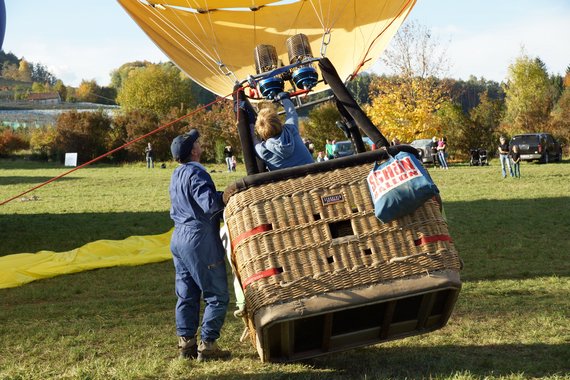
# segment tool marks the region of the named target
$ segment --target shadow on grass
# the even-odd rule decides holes
[[[11,185],[24,184],[28,184],[39,185],[55,177],[34,176],[36,177],[22,176],[2,176],[0,179],[0,186]],[[66,177],[68,176],[57,179],[59,181],[76,180],[81,178],[77,177]]]
[[[558,375],[567,375],[570,368],[570,364],[567,360],[570,355],[570,345],[566,344],[555,345],[551,344],[501,344],[503,345],[463,346],[452,345],[440,346],[390,348],[375,347],[350,351],[328,357],[317,358],[309,362],[317,368],[329,368],[341,373],[354,374],[356,378],[427,378],[448,378],[459,373],[469,373],[478,378],[505,376],[512,374],[523,374],[527,377],[542,377]],[[353,365],[358,362],[358,366]]]
[[[59,252],[66,251],[80,247],[90,242],[103,239],[121,240],[134,235],[140,236],[160,234],[168,231],[173,225],[168,212],[123,212],[117,213],[34,214],[28,215],[19,214],[1,215],[0,220],[0,231],[2,231],[2,244],[0,244],[0,256],[18,253],[33,253],[43,250]]]
[[[570,264],[565,257],[570,249],[568,237],[570,233],[570,197],[503,200],[480,200],[469,202],[445,202],[445,207],[450,233],[465,264],[462,274],[462,280],[473,281],[495,279],[520,279],[544,276],[570,276]]]
[[[507,377],[517,374],[529,378],[539,378],[561,376],[567,376],[570,366],[566,360],[570,354],[570,346],[562,344],[557,345],[541,344],[502,344],[504,345],[464,346],[452,346],[389,348],[373,347],[348,351],[303,361],[311,369],[303,370],[287,371],[286,367],[295,364],[283,364],[274,371],[269,370],[262,373],[242,375],[238,373],[230,374],[217,374],[216,379],[277,379],[281,378],[294,379],[430,379],[454,378],[463,375],[473,378],[490,378]]]

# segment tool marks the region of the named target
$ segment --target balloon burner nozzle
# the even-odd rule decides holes
[[[305,34],[299,33],[288,38],[286,42],[290,64],[301,64],[292,72],[292,79],[298,89],[310,89],[316,85],[318,81],[318,75],[316,70],[311,63],[302,64],[303,62],[313,58],[311,47],[308,38]]]
[[[258,74],[270,71],[278,68],[278,64],[279,62],[275,46],[269,45],[257,45],[254,50],[256,71]],[[283,79],[277,76],[272,77],[268,77],[259,81],[259,90],[264,97],[271,99],[284,90],[284,83]]]

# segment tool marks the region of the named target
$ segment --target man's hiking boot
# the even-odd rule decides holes
[[[179,337],[178,345],[179,357],[185,359],[194,359],[198,357],[198,350],[197,341],[195,337]]]
[[[231,353],[229,351],[221,350],[217,345],[216,341],[208,342],[210,341],[201,341],[198,347],[198,351],[197,358],[198,361],[203,361],[221,359],[227,359],[231,357]]]

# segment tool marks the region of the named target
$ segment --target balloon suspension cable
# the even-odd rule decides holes
[[[130,145],[169,127],[176,123],[197,113],[212,105],[221,101],[233,95],[233,93],[215,100],[187,114],[161,126],[152,131],[132,140],[85,163],[59,175],[50,179],[19,194],[5,200],[0,203],[1,206],[10,202],[22,196],[42,187],[76,171],[100,160]]]

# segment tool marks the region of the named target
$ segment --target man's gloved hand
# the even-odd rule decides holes
[[[290,94],[287,92],[281,92],[275,96],[274,99],[276,101],[281,101],[281,100],[290,98]]]

